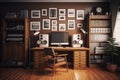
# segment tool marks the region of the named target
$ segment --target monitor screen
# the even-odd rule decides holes
[[[69,36],[68,32],[51,32],[51,45],[69,45],[69,41],[68,38],[69,40]]]

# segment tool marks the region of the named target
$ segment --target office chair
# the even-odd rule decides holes
[[[44,51],[47,56],[47,61],[49,65],[53,68],[53,73],[55,73],[55,70],[57,66],[66,65],[67,71],[68,73],[68,69],[67,56],[66,58],[67,54],[59,54],[55,52],[53,48],[44,48]]]

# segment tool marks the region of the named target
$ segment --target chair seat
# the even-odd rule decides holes
[[[63,62],[66,61],[64,57],[58,57],[55,59],[55,63]],[[54,63],[54,58],[52,58],[48,60],[50,63]]]

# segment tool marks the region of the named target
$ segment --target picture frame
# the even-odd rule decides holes
[[[30,30],[32,31],[36,31],[40,30],[40,22],[38,21],[31,21],[30,24]]]
[[[68,17],[75,17],[75,9],[68,9]]]
[[[59,15],[66,15],[66,10],[64,9],[59,9]]]
[[[52,31],[57,31],[57,25],[52,25]]]
[[[57,20],[52,20],[52,25],[57,25]]]
[[[31,18],[40,18],[40,10],[31,10]]]
[[[68,30],[74,30],[75,28],[75,20],[68,20]]]
[[[83,27],[83,23],[77,23],[77,28],[82,28]]]
[[[42,29],[45,30],[50,30],[50,19],[43,19],[42,22]]]
[[[65,15],[60,15],[59,18],[59,20],[65,20],[65,18],[66,20]]]
[[[47,16],[47,9],[42,9],[42,16]]]
[[[49,8],[49,18],[52,19],[56,19],[57,17],[57,8]]]
[[[66,31],[66,24],[59,24],[59,31]]]
[[[84,20],[84,10],[77,10],[76,15],[76,19],[79,20]]]

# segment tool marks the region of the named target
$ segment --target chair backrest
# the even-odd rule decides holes
[[[46,55],[55,56],[55,53],[53,48],[44,48],[44,51]]]

